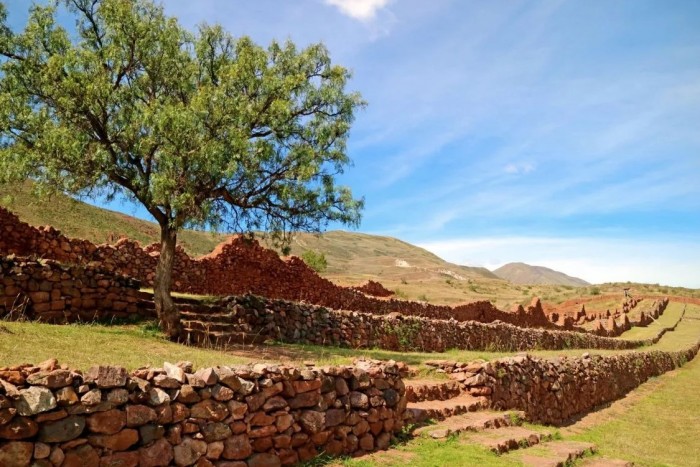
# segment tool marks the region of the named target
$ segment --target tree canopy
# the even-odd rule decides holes
[[[349,188],[336,185],[336,178],[350,162],[345,147],[356,110],[365,104],[358,93],[345,91],[350,71],[331,62],[327,49],[320,43],[299,49],[291,42],[273,42],[265,49],[246,37],[235,38],[218,25],[202,25],[195,33],[186,30],[159,5],[147,0],[66,0],[47,6],[32,5],[25,30],[14,34],[6,24],[6,8],[0,3],[0,119],[0,182],[30,177],[45,186],[73,194],[101,194],[111,197],[120,196],[144,206],[161,226],[164,248],[173,249],[177,231],[187,225],[219,226],[234,231],[266,230],[281,237],[293,230],[318,231],[331,221],[358,225],[363,202],[354,198]],[[57,9],[65,7],[75,19],[75,30],[68,30],[56,21]]]

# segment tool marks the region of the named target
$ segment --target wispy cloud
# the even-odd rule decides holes
[[[535,165],[530,163],[509,163],[503,169],[506,173],[515,175],[522,174],[527,174],[535,170]]]
[[[336,7],[344,14],[354,19],[365,22],[370,21],[375,18],[378,11],[386,7],[392,0],[324,0],[325,3]]]

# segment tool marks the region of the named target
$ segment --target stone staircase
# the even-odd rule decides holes
[[[534,467],[565,467],[573,465],[584,465],[588,467],[625,467],[634,465],[626,461],[591,457],[597,452],[594,444],[560,439],[549,430],[523,427],[524,413],[519,411],[495,411],[486,409],[486,399],[455,390],[459,385],[454,385],[452,380],[442,381],[408,380],[406,384],[408,402],[407,409],[409,416],[408,423],[414,426],[413,435],[429,437],[438,440],[461,434],[461,442],[483,446],[499,455],[512,456],[524,465]]]
[[[179,309],[183,331],[182,339],[183,343],[212,348],[222,348],[263,343],[266,337],[259,334],[240,318],[235,311],[221,306],[203,304],[197,301],[178,298],[177,305]]]

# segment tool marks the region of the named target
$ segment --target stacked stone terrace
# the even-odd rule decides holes
[[[255,241],[236,236],[221,244],[210,254],[198,259],[190,258],[181,248],[177,250],[173,276],[173,291],[217,296],[251,294],[272,298],[306,302],[338,310],[344,309],[382,315],[398,313],[435,319],[454,319],[458,321],[504,322],[523,327],[559,328],[547,318],[540,306],[519,307],[511,313],[499,310],[486,300],[455,307],[442,306],[392,299],[387,300],[369,296],[364,291],[385,296],[387,290],[371,283],[360,291],[336,285],[320,276],[296,256],[284,261],[273,251],[264,248]],[[106,272],[136,279],[146,286],[152,286],[158,255],[158,245],[150,245],[143,248],[136,242],[124,239],[120,240],[114,245],[95,245],[87,241],[67,238],[51,227],[37,228],[22,222],[10,212],[0,207],[0,255],[13,255],[50,259],[60,262],[98,268]]]
[[[163,368],[145,368],[128,373],[123,367],[96,366],[83,373],[50,360],[36,366],[24,365],[0,369],[0,465],[6,467],[49,466],[95,466],[148,467],[172,465],[190,466],[250,467],[292,465],[312,459],[322,451],[332,455],[360,455],[389,447],[392,436],[403,428],[406,408],[405,386],[400,374],[406,370],[405,365],[362,361],[353,366],[296,368],[261,364],[249,366],[205,368],[193,372],[192,363],[165,364]]]

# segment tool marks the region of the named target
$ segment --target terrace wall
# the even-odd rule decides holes
[[[0,317],[15,319],[24,318],[54,323],[58,323],[151,316],[153,312],[148,302],[142,300],[139,281],[127,277],[115,275],[96,267],[68,265],[49,260],[38,261],[11,257],[6,258],[0,257]]]
[[[545,315],[538,300],[526,308],[520,307],[512,312],[501,311],[486,300],[453,307],[398,300],[386,300],[370,297],[356,290],[336,285],[320,276],[296,256],[284,261],[273,251],[263,248],[257,242],[234,236],[220,245],[210,254],[198,259],[190,258],[183,249],[177,249],[173,275],[173,287],[175,291],[199,294],[222,295],[251,293],[267,297],[307,302],[336,309],[347,309],[378,314],[402,313],[406,315],[462,321],[476,320],[481,322],[504,321],[519,326],[558,329]],[[123,239],[112,245],[95,245],[85,240],[67,238],[51,227],[34,227],[20,221],[16,215],[0,207],[0,255],[12,254],[52,259],[60,262],[98,267],[107,272],[136,278],[146,286],[152,286],[160,245],[150,245],[143,248],[136,242]]]
[[[54,360],[35,366],[27,365],[0,369],[0,465],[5,467],[98,465],[122,467],[180,465],[241,467],[293,465],[314,458],[321,452],[333,455],[359,455],[388,448],[392,437],[403,428],[406,405],[405,389],[401,374],[407,367],[391,362],[358,362],[354,365],[325,368],[264,365],[207,368],[193,372],[191,363],[165,364],[163,369],[140,369],[129,374],[121,367],[96,366],[84,373],[61,366]]]
[[[604,349],[633,349],[652,342],[614,339],[579,332],[524,328],[500,322],[484,323],[473,321],[464,322],[407,316],[398,313],[383,315],[330,309],[323,307],[248,295],[227,297],[215,305],[188,304],[180,306],[186,331],[184,338],[191,344],[222,346],[271,340],[293,343],[303,343],[360,348],[375,348],[432,352],[441,352],[450,349],[521,351],[535,349],[593,348]]]
[[[487,397],[490,406],[497,410],[515,409],[524,411],[531,422],[559,425],[565,424],[603,404],[616,400],[649,379],[681,366],[695,357],[700,347],[698,343],[687,349],[675,352],[648,351],[606,356],[585,354],[575,358],[565,357],[545,359],[522,355],[481,363],[461,364],[449,363],[448,368],[436,361],[436,366],[440,366],[462,385],[462,389],[472,394]]]

